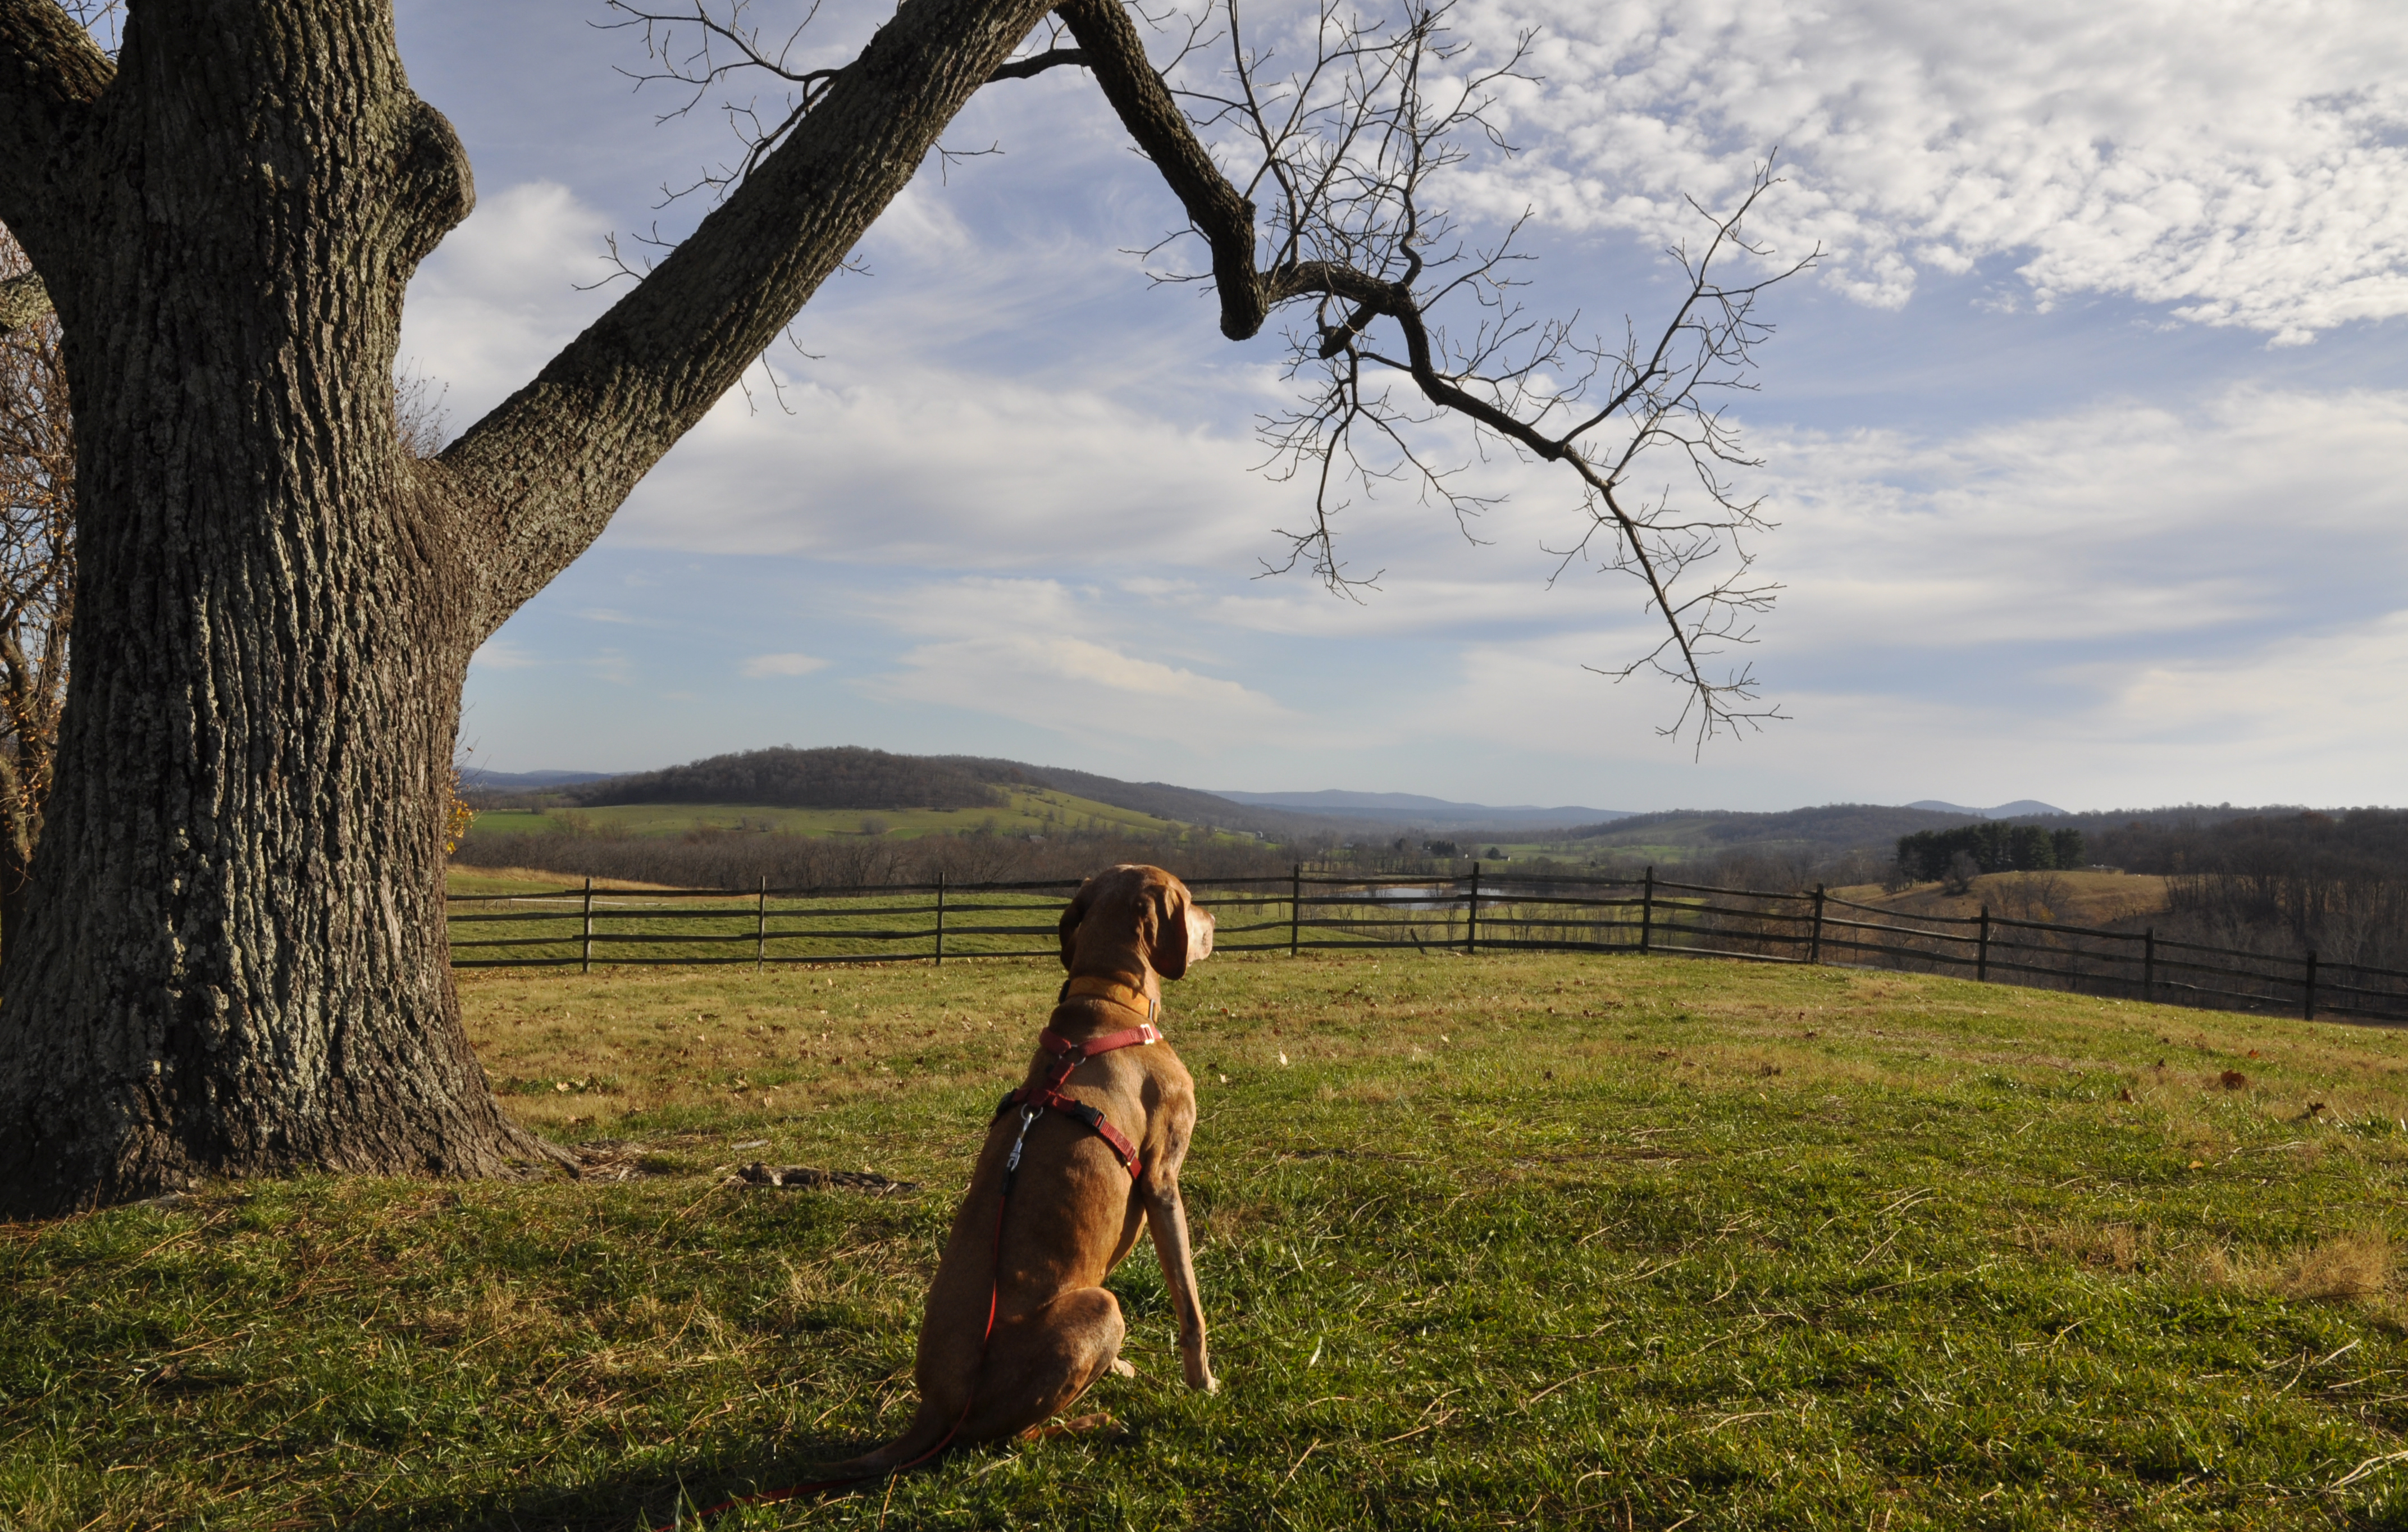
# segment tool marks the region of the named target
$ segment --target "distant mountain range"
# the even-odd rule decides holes
[[[1962,806],[1940,800],[1919,800],[1904,807],[1928,811],[1969,815],[1985,819],[1996,819],[2046,816],[2065,816],[2069,811],[2037,800],[2024,799],[1986,809]]]
[[[1643,813],[1583,806],[1486,805],[1412,794],[1340,790],[1212,793],[1163,782],[1132,782],[1069,768],[973,756],[912,757],[838,748],[752,752],[651,773],[619,774],[560,769],[510,773],[465,766],[463,786],[485,795],[564,792],[584,803],[670,799],[820,803],[859,788],[840,807],[882,808],[929,796],[934,776],[996,784],[1023,781],[1170,820],[1284,836],[1318,828],[1351,834],[1361,828],[1541,832],[1562,829],[1577,840],[1655,841],[1670,830],[1675,840],[1697,835],[1710,841],[1770,839],[1876,840],[1932,824],[1927,815],[1980,819],[2066,817],[2066,810],[2028,798],[1985,809],[1927,799],[1896,809],[1838,805],[1772,815],[1701,810]],[[810,777],[812,782],[752,780],[758,770],[730,771],[737,766],[781,767],[771,775]]]
[[[1527,829],[1587,824],[1628,817],[1626,811],[1580,807],[1489,806],[1409,794],[1326,790],[1308,792],[1254,793],[1223,790],[1214,795],[1239,804],[1337,818],[1439,828],[1468,825]]]
[[[655,772],[621,774],[559,769],[511,773],[464,766],[463,786],[481,807],[670,801],[780,804],[866,809],[974,802],[1014,785],[1037,786],[1174,822],[1257,834],[1276,843],[1383,841],[1434,831],[1480,846],[1495,839],[1550,847],[1553,854],[1605,855],[1630,862],[1690,862],[1743,851],[1828,858],[1853,850],[1885,855],[1900,836],[1985,820],[2036,821],[2103,836],[2148,825],[2183,833],[2241,818],[2302,813],[2297,806],[2182,805],[2152,809],[2071,812],[2031,798],[1980,809],[1930,799],[1905,806],[1836,804],[1770,813],[1704,809],[1632,812],[1579,806],[1491,806],[1409,794],[1337,790],[1216,794],[1163,782],[1132,782],[1069,768],[973,756],[909,756],[848,747],[797,750],[788,747],[711,758]]]

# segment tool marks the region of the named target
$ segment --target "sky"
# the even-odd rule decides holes
[[[1474,243],[1523,217],[1526,309],[1609,335],[1662,319],[1680,294],[1666,250],[1733,200],[1771,149],[1783,176],[1751,226],[1785,258],[1820,246],[1822,265],[1769,294],[1755,387],[1729,405],[1756,465],[1734,476],[1777,527],[1748,545],[1782,595],[1744,657],[1785,718],[1741,738],[1664,737],[1683,701],[1668,683],[1600,676],[1654,645],[1642,591],[1626,575],[1555,563],[1583,513],[1559,478],[1435,425],[1417,443],[1501,501],[1469,526],[1393,485],[1342,514],[1340,554],[1379,587],[1348,601],[1276,565],[1312,494],[1268,473],[1256,423],[1295,398],[1276,336],[1227,343],[1208,293],[1149,279],[1178,207],[1079,69],[984,89],[944,142],[987,154],[928,164],[767,359],[643,481],[600,542],[483,646],[467,680],[462,745],[484,768],[632,770],[776,743],[996,755],[1209,789],[1376,791],[1624,810],[2036,798],[2075,810],[2174,803],[2401,804],[2408,720],[2408,31],[2382,2],[1955,4],[1885,0],[1460,0],[1461,72],[1531,41],[1526,78],[1501,82],[1494,112],[1511,155],[1483,147],[1436,187]],[[458,127],[476,170],[478,208],[421,267],[405,308],[404,363],[438,381],[454,433],[503,399],[612,301],[605,240],[690,229],[707,201],[661,197],[731,153],[721,93],[663,123],[681,97],[628,81],[645,54],[597,2],[399,0],[400,44],[414,86]],[[890,9],[826,0],[797,56],[840,61]],[[751,17],[781,35],[802,8],[756,0]]]

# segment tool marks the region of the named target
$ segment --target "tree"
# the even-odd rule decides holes
[[[0,228],[0,966],[17,932],[50,789],[58,726],[65,691],[74,587],[74,444],[60,329],[17,241]]]
[[[44,289],[13,236],[0,225],[0,965],[16,932],[53,774],[53,761],[68,672],[75,589],[75,447],[61,331]],[[440,392],[422,376],[396,379],[394,401],[400,439],[413,457],[433,457],[441,445]],[[473,818],[454,770],[447,809],[446,852],[454,849]]]
[[[2055,829],[1993,821],[1947,829],[1917,832],[1899,838],[1896,862],[1910,879],[1935,880],[1950,877],[1956,858],[1963,857],[1978,873],[2079,868],[2086,861],[2085,838],[2079,828]]]
[[[1118,0],[1065,0],[1050,36],[1047,0],[907,0],[849,64],[790,74],[792,105],[712,188],[719,204],[595,323],[431,462],[408,451],[391,394],[402,293],[414,268],[471,208],[471,172],[450,124],[408,88],[387,0],[227,0],[136,7],[113,59],[53,0],[0,0],[0,219],[20,236],[58,316],[74,400],[79,612],[51,795],[21,922],[0,970],[0,1210],[36,1214],[157,1193],[206,1174],[320,1169],[482,1175],[558,1155],[500,1112],[466,1042],[449,971],[439,895],[460,687],[475,647],[591,543],[640,477],[742,376],[907,182],[975,91],[1059,66],[1083,66],[1176,195],[1208,253],[1225,335],[1242,341],[1289,311],[1296,365],[1326,370],[1283,439],[1326,487],[1299,549],[1343,586],[1327,531],[1346,474],[1416,473],[1463,516],[1479,509],[1423,452],[1414,411],[1453,417],[1573,475],[1592,536],[1565,551],[1639,572],[1669,634],[1652,660],[1682,680],[1702,735],[1749,716],[1750,682],[1704,668],[1769,594],[1744,578],[1677,589],[1714,539],[1755,524],[1718,475],[1741,458],[1710,391],[1742,385],[1760,282],[1722,286],[1714,263],[1745,243],[1738,211],[1721,218],[1670,322],[1611,346],[1521,321],[1507,299],[1507,250],[1459,247],[1426,196],[1457,136],[1482,130],[1486,76],[1458,74],[1440,104],[1424,85],[1450,55],[1441,12],[1411,1],[1391,29],[1322,23],[1318,58],[1279,83],[1228,22],[1222,94],[1188,107],[1257,152],[1244,188],[1222,170]],[[1698,517],[1630,497],[1631,467],[1657,449],[1687,456],[1708,499]],[[781,66],[729,12],[630,17],[705,31],[736,67]],[[1451,340],[1440,308],[1468,303],[1473,322]]]

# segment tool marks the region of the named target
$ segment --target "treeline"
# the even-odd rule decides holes
[[[857,747],[810,749],[777,747],[716,756],[667,768],[573,785],[550,795],[581,806],[674,803],[711,803],[811,809],[882,809],[982,808],[1001,802],[1001,794],[978,775],[959,765]]]
[[[2095,832],[2100,857],[2129,872],[2172,875],[2205,871],[2248,876],[2300,876],[2329,881],[2383,881],[2408,877],[2408,809],[2359,809],[2332,813],[2303,811],[2261,814],[2229,820],[2159,823],[2139,820]]]
[[[1966,857],[1979,873],[2073,869],[2086,866],[2085,835],[2079,829],[2057,829],[1992,821],[1943,829],[1922,831],[1901,837],[1897,843],[1898,867],[1912,881],[1937,881],[1949,877],[1959,856]]]
[[[1291,862],[1281,849],[1260,844],[1145,837],[1115,828],[1074,830],[1036,839],[981,831],[908,838],[878,836],[812,837],[781,832],[699,828],[679,836],[615,837],[567,834],[502,835],[472,837],[452,857],[454,866],[528,867],[571,877],[590,876],[685,888],[806,890],[946,882],[1028,881],[1082,878],[1119,862],[1149,863],[1183,877],[1284,877]]]
[[[2100,855],[2130,872],[2165,875],[2172,928],[2196,940],[2258,951],[2315,951],[2326,960],[2408,969],[2408,810],[2364,809],[2333,813],[2304,812],[2253,816],[2216,823],[2134,823],[2098,835]]]

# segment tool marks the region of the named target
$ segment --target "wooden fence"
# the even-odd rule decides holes
[[[1826,892],[1771,893],[1642,879],[1623,881],[1501,874],[1475,864],[1469,874],[1353,877],[1296,869],[1284,878],[1187,880],[1199,903],[1216,913],[1218,951],[1305,952],[1347,950],[1565,951],[1704,957],[1921,971],[2176,1004],[2408,1024],[2408,972],[2194,944],[2137,933],[1980,914],[1969,917],[1912,915],[1842,899]],[[450,895],[448,911],[455,967],[593,967],[597,965],[810,964],[1057,955],[1056,919],[1077,881],[790,891],[608,891],[585,886],[517,895]]]

